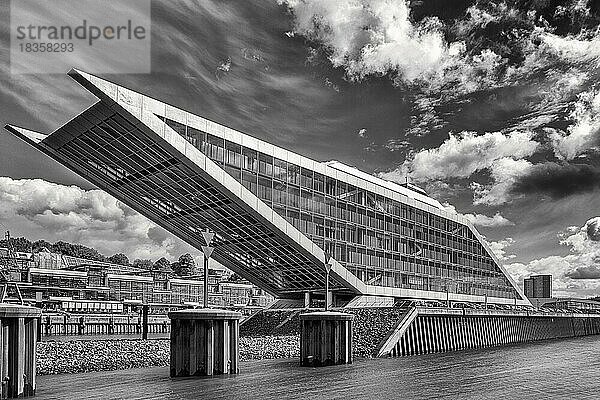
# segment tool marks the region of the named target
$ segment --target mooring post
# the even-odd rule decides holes
[[[142,307],[142,339],[145,339],[144,340],[148,339],[148,323],[149,305],[145,303]]]
[[[205,376],[224,374],[239,374],[239,322],[242,313],[227,310],[202,308],[170,312],[168,315],[171,320],[170,371],[170,377]]]
[[[301,366],[317,367],[330,365],[351,364],[353,359],[352,354],[352,327],[354,314],[326,311],[324,312],[305,313],[300,315],[301,328],[300,347],[300,358]]]
[[[0,304],[1,342],[2,348],[0,352],[0,375],[3,379],[1,398],[21,398],[35,395],[36,383],[36,349],[38,325],[38,321],[41,317],[41,310],[34,307],[10,304]]]

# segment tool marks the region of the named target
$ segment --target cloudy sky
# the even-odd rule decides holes
[[[600,294],[600,88],[600,3],[592,0],[454,1],[357,0],[219,1],[152,3],[152,74],[109,75],[105,78],[286,148],[322,161],[335,159],[391,180],[404,181],[407,176],[452,210],[467,215],[490,242],[518,282],[531,273],[553,273],[556,294],[585,297]],[[122,250],[133,258],[173,257],[190,248],[135,212],[5,133],[0,136],[0,223],[17,236],[74,241],[93,246],[108,255]],[[0,66],[0,120],[49,133],[95,100],[65,75],[10,75],[7,54],[3,51]],[[8,25],[0,24],[0,39],[4,49],[9,45]],[[3,18],[9,18],[6,4],[0,7]]]

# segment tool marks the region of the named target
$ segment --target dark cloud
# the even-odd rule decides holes
[[[148,229],[147,234],[148,238],[155,244],[157,245],[161,245],[170,235],[162,228],[157,226],[153,226]]]
[[[600,266],[596,265],[592,265],[590,266],[581,266],[574,269],[566,273],[565,272],[565,276],[572,279],[600,279]]]
[[[593,191],[600,188],[600,167],[582,164],[563,164],[552,162],[538,164],[533,166],[530,173],[517,179],[511,190],[513,194],[518,194],[533,195],[537,194],[549,196],[555,199],[559,199],[576,194]]]

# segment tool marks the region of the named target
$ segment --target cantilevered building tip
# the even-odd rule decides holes
[[[73,67],[67,72],[67,75],[74,77],[75,76],[90,76],[87,73],[77,68]]]
[[[4,126],[6,130],[31,144],[37,144],[44,140],[48,135],[13,125],[8,124]]]

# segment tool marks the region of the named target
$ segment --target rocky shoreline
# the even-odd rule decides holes
[[[170,354],[170,341],[166,339],[107,339],[101,340],[45,341],[37,343],[37,374],[43,375],[115,370],[161,366],[168,366]],[[299,336],[272,336],[244,337],[240,338],[240,357],[241,361],[253,359],[299,358]]]
[[[151,339],[147,340],[124,338],[99,338],[99,339],[60,341],[45,341],[37,343],[37,370],[39,375],[115,370],[169,365],[170,357],[170,339]],[[240,361],[262,359],[299,358],[299,334],[300,328],[299,311],[284,311],[264,312],[254,317],[240,328]],[[391,307],[382,308],[348,309],[344,311],[354,313],[353,351],[354,357],[374,357],[381,341],[401,318],[405,310]]]

